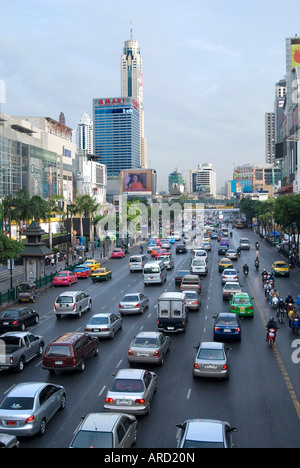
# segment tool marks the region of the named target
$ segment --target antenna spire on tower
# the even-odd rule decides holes
[[[131,20],[130,27],[130,40],[133,40],[133,25]]]

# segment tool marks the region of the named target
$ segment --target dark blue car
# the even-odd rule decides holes
[[[214,316],[215,320],[214,327],[214,340],[217,341],[232,340],[241,341],[241,326],[239,318],[236,314],[228,313],[221,313],[216,316]]]

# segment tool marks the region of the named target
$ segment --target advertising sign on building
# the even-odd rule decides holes
[[[29,146],[29,165],[28,169],[29,191],[31,196],[37,195],[43,198],[49,198],[57,194],[57,154],[34,146]]]

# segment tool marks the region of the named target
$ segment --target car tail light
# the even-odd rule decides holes
[[[119,309],[123,307],[121,306],[123,305],[119,304]]]
[[[19,325],[19,321],[15,321],[14,320],[13,325]]]
[[[249,310],[254,310],[253,306],[251,306],[250,305]]]
[[[73,306],[73,311],[74,311],[76,307],[76,303],[74,303]]]
[[[159,351],[157,350],[153,353],[153,357],[159,357]]]
[[[92,330],[89,328],[85,328],[85,329],[86,332],[90,332]]]
[[[57,310],[56,304],[54,304],[54,310]]]
[[[226,365],[224,365],[222,369],[222,370],[227,371],[228,370],[228,366]]]
[[[14,365],[12,364],[14,363],[13,356],[10,356],[10,365]]]
[[[194,365],[194,369],[199,369],[199,367],[198,363],[195,363]]]
[[[240,328],[236,328],[235,330],[236,332],[240,332],[242,330]]]
[[[131,349],[129,349],[128,354],[129,356],[133,356],[133,353]]]
[[[73,366],[76,366],[77,361],[76,358],[73,358]]]
[[[25,424],[29,424],[33,422],[34,422],[35,418],[35,416],[33,415],[29,417],[28,417],[25,422]]]
[[[139,308],[140,307],[140,303],[139,303],[135,305],[135,308]]]
[[[231,308],[232,310],[236,310],[238,308],[236,306],[232,306]]]
[[[144,403],[145,405],[145,399],[141,398],[142,399],[137,399],[136,398],[135,403],[143,405]]]
[[[105,399],[105,403],[113,403],[113,398],[110,398],[106,397]]]
[[[215,327],[214,329],[215,331],[219,331],[221,329],[219,327]]]

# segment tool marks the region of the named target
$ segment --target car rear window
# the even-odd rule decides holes
[[[4,312],[1,316],[2,318],[11,317],[11,318],[15,318],[19,317],[19,311],[17,310],[8,310]]]
[[[21,411],[25,410],[29,410],[33,408],[34,400],[34,398],[26,397],[7,397],[3,402],[0,407],[0,409],[9,410],[21,410]]]
[[[136,295],[128,295],[123,298],[121,302],[137,302],[139,301],[139,297]]]
[[[133,346],[139,347],[154,348],[155,348],[158,346],[158,342],[156,338],[138,337],[134,340]]]
[[[153,266],[149,267],[145,267],[144,270],[144,274],[149,274],[160,273],[160,270],[158,266]]]
[[[69,275],[66,273],[59,273],[55,276],[60,277],[66,277]]]
[[[115,379],[110,389],[110,391],[114,392],[135,393],[139,393],[144,391],[143,383],[141,380],[133,379]]]
[[[56,301],[56,302],[60,304],[64,304],[73,303],[73,297],[71,296],[59,296]]]
[[[141,262],[141,258],[139,257],[130,257],[130,263],[132,263]]]
[[[237,323],[237,321],[235,317],[219,317],[218,321],[216,322],[220,325],[235,324]]]
[[[83,430],[79,431],[75,439],[72,444],[72,448],[84,448],[88,447],[93,448],[112,448],[113,444],[112,433],[110,432],[99,432],[95,427],[95,431],[85,431]]]
[[[60,356],[58,357],[70,357],[71,355],[71,350],[69,346],[67,345],[50,345],[46,355],[48,357]]]
[[[106,316],[104,317],[92,317],[90,321],[89,322],[90,325],[98,325],[107,324],[108,322],[108,317]]]
[[[224,360],[224,353],[222,349],[200,349],[199,353],[198,354],[198,358],[204,360]]]

